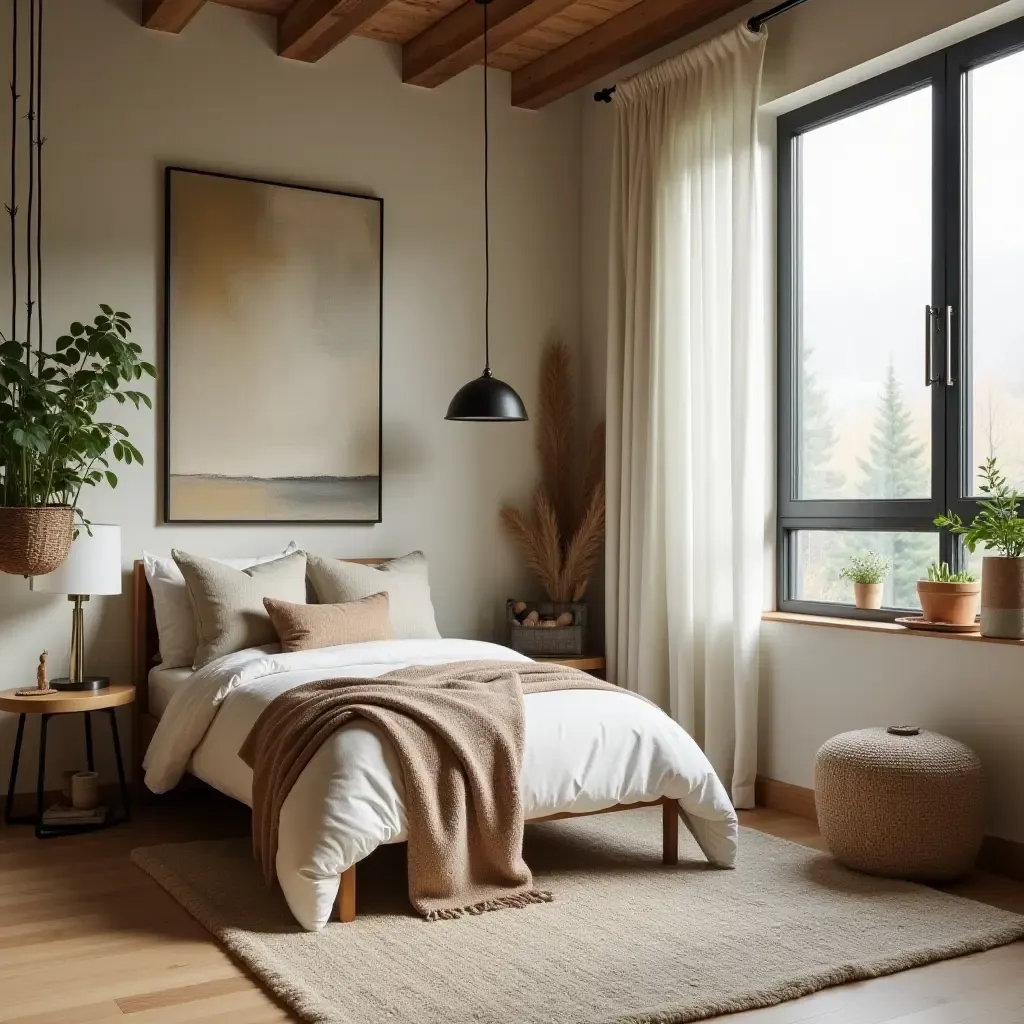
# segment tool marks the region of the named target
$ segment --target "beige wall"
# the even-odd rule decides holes
[[[125,570],[144,548],[167,553],[173,545],[212,555],[261,553],[293,540],[321,553],[356,555],[397,554],[421,547],[429,555],[439,628],[447,636],[496,636],[505,597],[523,587],[517,560],[497,529],[499,503],[528,496],[535,477],[531,425],[468,425],[443,422],[445,408],[456,388],[480,371],[483,359],[481,72],[468,72],[435,91],[402,85],[397,48],[353,38],[316,66],[281,60],[274,54],[273,21],[209,3],[180,37],[145,31],[137,25],[137,0],[48,0],[47,7],[45,242],[48,334],[88,314],[102,300],[130,312],[147,358],[156,358],[160,330],[163,238],[162,166],[171,163],[378,195],[384,198],[384,522],[375,527],[170,527],[158,525],[160,412],[124,413],[124,422],[147,459],[145,467],[124,469],[119,490],[91,494],[84,505],[93,521],[122,524]],[[533,409],[539,349],[555,332],[575,340],[579,305],[579,110],[574,97],[536,114],[509,106],[507,75],[494,73],[492,99],[492,337],[495,371],[514,385]],[[65,600],[31,593],[23,579],[0,575],[0,649],[4,688],[31,682],[39,650],[49,647],[54,675],[66,671],[70,614]],[[87,613],[91,670],[124,678],[129,666],[129,595],[92,601]],[[56,722],[51,733],[51,784],[60,765],[80,762],[80,723]],[[0,714],[0,765],[8,765],[15,719]],[[36,730],[33,726],[20,787],[32,788]],[[0,55],[9,52],[9,19],[1,18]]]
[[[887,637],[860,632],[771,624],[763,630],[760,750],[760,771],[768,776],[802,786],[813,786],[813,756],[819,745],[834,733],[868,725],[908,721],[958,736],[977,748],[989,773],[988,826],[992,833],[1024,842],[1024,800],[1019,793],[1024,774],[1024,652],[1001,646]],[[765,139],[772,145],[775,114],[1024,14],[1024,2],[995,4],[988,0],[813,0],[771,23],[764,71]],[[582,91],[583,161],[581,243],[581,335],[586,341],[587,399],[591,417],[604,408],[608,199],[614,115],[611,106],[592,102],[592,91],[690,46],[772,4],[752,4],[727,19]]]
[[[978,751],[986,772],[987,832],[1024,843],[1024,798],[1021,787],[1024,771],[1024,651],[1012,646],[930,638],[916,638],[792,624],[768,623],[763,627],[760,772],[768,777],[813,788],[813,758],[819,746],[838,732],[871,726],[909,723],[956,737]]]

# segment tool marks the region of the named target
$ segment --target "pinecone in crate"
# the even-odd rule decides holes
[[[508,643],[512,649],[532,657],[563,656],[581,656],[585,649],[587,618],[587,605],[583,602],[539,602],[529,603],[510,599],[507,603]]]

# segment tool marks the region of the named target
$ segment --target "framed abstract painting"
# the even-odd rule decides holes
[[[382,342],[382,199],[173,167],[165,171],[166,224],[165,423],[165,521],[170,522],[301,522],[370,523],[381,522]]]

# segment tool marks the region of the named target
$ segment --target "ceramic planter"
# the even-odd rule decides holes
[[[981,603],[981,635],[999,638],[1024,639],[1024,558],[1011,558],[999,556],[986,556],[983,560]]]
[[[876,610],[882,608],[882,603],[884,584],[880,583],[867,584],[861,583],[854,583],[855,604],[858,609],[869,610]]]
[[[924,618],[931,622],[969,626],[975,622],[978,613],[981,585],[977,582],[934,582],[922,580],[917,583],[917,590]]]

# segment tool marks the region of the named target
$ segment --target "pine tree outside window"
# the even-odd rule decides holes
[[[955,568],[972,568],[958,539],[937,532],[932,520],[948,508],[970,518],[976,509],[977,465],[994,454],[1015,485],[1024,490],[1024,319],[1017,310],[1024,274],[1024,106],[1024,18],[790,113],[778,123],[779,381],[778,608],[787,611],[888,619],[918,608],[916,584],[932,561],[947,561]],[[873,549],[892,563],[881,613],[855,611],[850,586],[838,573],[852,554]]]

